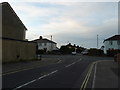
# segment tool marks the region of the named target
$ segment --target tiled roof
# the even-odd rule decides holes
[[[58,44],[50,40],[46,39],[37,39],[32,41],[35,41],[33,42],[45,43],[51,43]]]
[[[114,40],[120,40],[120,35],[115,35],[111,37],[104,40],[105,43],[105,41]]]

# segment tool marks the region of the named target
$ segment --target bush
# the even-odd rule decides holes
[[[120,50],[109,49],[108,51],[107,49],[107,56],[113,57],[118,53],[120,53]]]
[[[38,55],[39,54],[45,54],[47,52],[44,50],[37,50],[36,54]]]
[[[104,54],[103,50],[94,48],[92,48],[88,50],[88,55],[93,56],[103,56]]]
[[[59,55],[60,53],[60,51],[58,50],[54,50],[52,51],[48,51],[47,54]]]
[[[60,50],[61,54],[71,54],[75,49],[74,48],[70,48],[66,46],[61,46]]]

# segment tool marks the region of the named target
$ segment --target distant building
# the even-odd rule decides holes
[[[107,54],[107,50],[114,49],[114,50],[118,50],[119,49],[120,51],[120,35],[115,35],[109,38],[105,39],[103,43],[104,43],[104,53]]]
[[[17,15],[12,8],[9,3],[5,2],[1,3],[0,4],[1,6],[2,4],[2,37],[0,37],[2,40],[2,61],[5,62],[17,61],[22,60],[34,59],[36,54],[36,43],[34,42],[27,41],[25,38],[27,28],[25,26]]]
[[[45,50],[46,52],[56,50],[58,50],[57,45],[57,43],[52,41],[45,38],[43,39],[41,35],[40,38],[32,41],[37,42],[38,48],[38,50]]]

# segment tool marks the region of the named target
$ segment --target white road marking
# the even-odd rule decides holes
[[[93,65],[96,63],[93,62],[90,66],[88,71],[82,84],[80,90],[85,90],[86,87],[91,74],[93,67]]]
[[[66,66],[64,67],[68,67],[72,65],[70,64]]]
[[[86,76],[81,86],[80,90],[85,90],[86,88],[88,81],[92,72],[92,69],[94,68],[93,65],[94,65],[100,62],[103,62],[103,60],[95,61],[91,64]],[[92,87],[96,87],[94,86],[95,85],[95,79],[96,79],[96,71],[95,70],[94,77],[93,77],[93,80],[94,82],[93,83],[94,83],[94,85],[92,84]],[[104,61],[110,61],[110,60],[104,60]],[[96,68],[96,67],[95,67]],[[96,70],[96,69],[95,69]]]
[[[19,72],[29,70],[36,68],[39,68],[41,66],[35,66],[37,67],[33,66],[29,68],[21,68],[17,70],[5,73],[2,73],[2,75],[0,75],[1,76],[7,75]]]
[[[95,67],[93,79],[92,88],[95,88],[95,84],[96,76],[97,64],[96,62]]]
[[[28,82],[15,88],[12,90],[16,90],[23,87],[36,81],[46,77],[53,74],[57,72],[59,70],[56,70],[48,74],[42,76],[38,78]]]
[[[76,63],[82,60],[81,58],[77,61],[76,62]]]
[[[60,60],[56,63],[60,63],[62,60],[58,59]]]
[[[77,61],[65,66],[65,67],[69,67],[74,64],[82,60],[83,59],[81,59]]]
[[[65,67],[69,67],[74,64],[76,63],[74,61],[73,63],[65,66]]]

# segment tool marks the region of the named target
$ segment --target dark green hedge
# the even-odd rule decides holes
[[[118,53],[120,53],[120,50],[116,50],[112,49],[111,50],[107,50],[107,56],[111,56],[112,57]]]
[[[103,56],[104,54],[103,50],[94,48],[92,48],[88,50],[88,55],[93,56]]]

